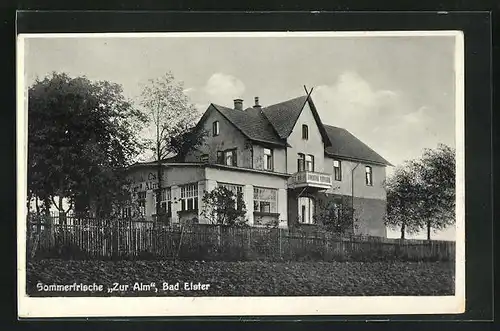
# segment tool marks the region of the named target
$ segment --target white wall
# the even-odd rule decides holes
[[[280,214],[279,218],[280,222],[280,226],[286,226],[287,222],[287,201],[286,197],[287,183],[287,178],[269,174],[237,171],[227,169],[207,168],[206,171],[206,175],[207,181],[211,181],[234,184],[243,186],[243,192],[245,203],[247,210],[247,219],[249,220],[249,224],[253,224],[253,187],[256,186],[277,189],[278,193],[277,209]]]
[[[273,171],[276,172],[286,173],[286,147],[275,147],[270,149],[274,150],[273,151]],[[253,143],[253,168],[255,169],[264,170],[264,146]]]
[[[308,103],[306,103],[290,135],[287,139],[288,144],[292,146],[287,149],[287,173],[293,173],[297,172],[297,163],[298,153],[301,153],[314,155],[315,172],[324,172],[324,145],[321,134]],[[302,139],[302,125],[304,124],[308,125],[309,136],[307,140]]]
[[[204,123],[204,128],[207,133],[203,145],[198,148],[198,151],[192,151],[186,155],[185,162],[200,162],[200,154],[208,154],[209,163],[216,163],[217,159],[217,151],[222,151],[235,148],[237,149],[237,166],[239,167],[252,168],[252,149],[251,151],[252,144],[241,132],[218,111],[215,109],[208,109],[209,114]],[[212,126],[214,121],[219,121],[219,135],[213,136]],[[240,110],[233,110],[236,112]]]
[[[327,193],[332,193],[351,196],[352,192],[351,179],[352,169],[354,169],[354,196],[373,199],[386,199],[386,191],[384,187],[386,176],[386,168],[387,167],[360,162],[349,161],[336,158],[341,162],[341,173],[342,171],[341,181],[337,181],[334,179],[333,162],[334,158],[325,156],[325,167],[324,172],[332,175],[332,189],[328,190]],[[372,167],[372,177],[373,185],[371,186],[366,185],[365,176],[365,166],[368,165]]]
[[[192,183],[197,183],[199,195],[198,205],[200,214],[203,208],[202,198],[205,191],[210,191],[217,187],[218,182],[233,184],[243,186],[244,197],[247,210],[247,218],[250,224],[253,224],[253,190],[254,186],[278,189],[278,194],[277,209],[280,214],[279,219],[281,221],[280,226],[286,226],[287,222],[287,178],[268,173],[245,171],[236,171],[231,169],[190,166],[165,166],[162,187],[171,187],[172,207],[172,222],[178,221],[177,213],[181,204],[175,203],[180,197],[180,185]],[[147,167],[138,168],[130,172],[130,178],[136,181],[133,186],[139,191],[146,191],[146,215],[149,216],[155,212],[155,208],[153,202],[153,186],[156,187],[156,181],[153,180],[153,176],[156,172],[155,165]]]

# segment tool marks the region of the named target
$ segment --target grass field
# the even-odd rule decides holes
[[[298,296],[302,295],[331,296],[354,296],[435,295],[454,295],[454,263],[450,262],[281,262],[274,263],[253,261],[239,262],[212,261],[208,262],[186,261],[67,261],[51,259],[30,262],[27,266],[27,293],[33,296],[221,296]],[[38,291],[42,286],[55,284],[64,285],[75,283],[103,285],[103,291],[93,293],[78,291]],[[114,283],[130,286],[124,291],[125,286],[119,287],[119,291],[108,293],[107,288],[114,288]],[[211,284],[200,290],[192,289],[190,283]],[[164,287],[165,282],[169,285],[179,284],[179,289]],[[155,283],[153,288],[139,286],[143,284],[149,285]],[[184,289],[185,282],[191,290]]]

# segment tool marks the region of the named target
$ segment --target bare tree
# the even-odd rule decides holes
[[[151,148],[154,152],[154,157],[157,162],[156,213],[158,215],[162,214],[160,202],[161,196],[163,174],[162,167],[162,161],[168,157],[174,157],[178,160],[182,159],[187,152],[191,149],[202,143],[204,134],[201,129],[196,127],[196,122],[199,116],[194,106],[184,92],[184,87],[182,82],[177,82],[171,72],[168,72],[163,75],[154,79],[150,79],[143,88],[141,96],[141,103],[154,129],[154,138],[151,142]]]

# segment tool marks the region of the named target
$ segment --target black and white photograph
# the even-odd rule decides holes
[[[457,31],[385,31],[376,32],[285,32],[22,34],[18,36],[18,271],[19,315],[25,317],[261,315],[462,313],[465,309],[464,158],[464,65],[463,34]]]

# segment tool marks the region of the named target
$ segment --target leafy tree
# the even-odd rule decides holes
[[[183,84],[175,80],[171,72],[168,72],[162,76],[154,79],[150,79],[143,88],[141,96],[141,104],[149,121],[152,125],[154,130],[154,139],[150,140],[151,151],[154,151],[154,157],[157,162],[157,201],[160,201],[163,173],[161,163],[164,159],[170,156],[174,156],[180,161],[190,149],[196,147],[202,143],[206,133],[201,129],[196,127],[196,123],[198,116],[194,105],[189,102],[189,98],[185,95]],[[159,202],[156,207],[156,212],[159,216],[162,212]]]
[[[431,229],[438,230],[444,229],[455,222],[455,150],[440,143],[436,149],[426,149],[420,158],[406,163],[401,167],[397,168],[394,174],[387,182],[387,211],[386,224],[391,227],[401,227],[401,238],[404,238],[404,232],[414,233],[423,228],[427,230],[427,239],[431,240]]]
[[[431,240],[431,229],[437,230],[441,230],[455,223],[455,150],[450,147],[440,143],[436,149],[426,149],[420,159],[416,164],[417,168],[419,189],[420,194],[419,205],[420,216],[425,222],[425,226],[427,233],[427,239]]]
[[[241,193],[236,194],[225,187],[220,186],[215,189],[205,193],[202,200],[203,204],[202,216],[209,220],[212,224],[232,226],[242,226],[246,224],[245,216],[246,214],[246,207]]]
[[[354,209],[346,203],[344,203],[330,199],[318,199],[317,210],[313,217],[315,222],[327,230],[339,234],[346,234],[352,231],[355,227],[354,216]]]
[[[121,85],[103,81],[94,82],[84,77],[73,78],[64,73],[53,73],[42,80],[36,80],[29,89],[28,112],[28,185],[29,199],[34,198],[43,202],[43,208],[47,214],[52,201],[61,214],[65,214],[71,209],[78,211],[88,211],[93,204],[97,213],[106,213],[112,209],[112,203],[121,197],[127,183],[124,168],[131,163],[140,151],[141,145],[136,135],[144,121],[144,117],[123,97]],[[69,199],[70,206],[67,210],[63,209],[63,198]]]
[[[405,239],[405,233],[415,233],[419,231],[422,226],[421,219],[419,215],[420,211],[418,205],[421,193],[420,188],[417,182],[417,168],[415,162],[408,162],[401,166],[396,168],[393,176],[386,181],[387,199],[387,211],[385,220],[385,224],[392,228],[400,228],[401,234],[401,239]]]

